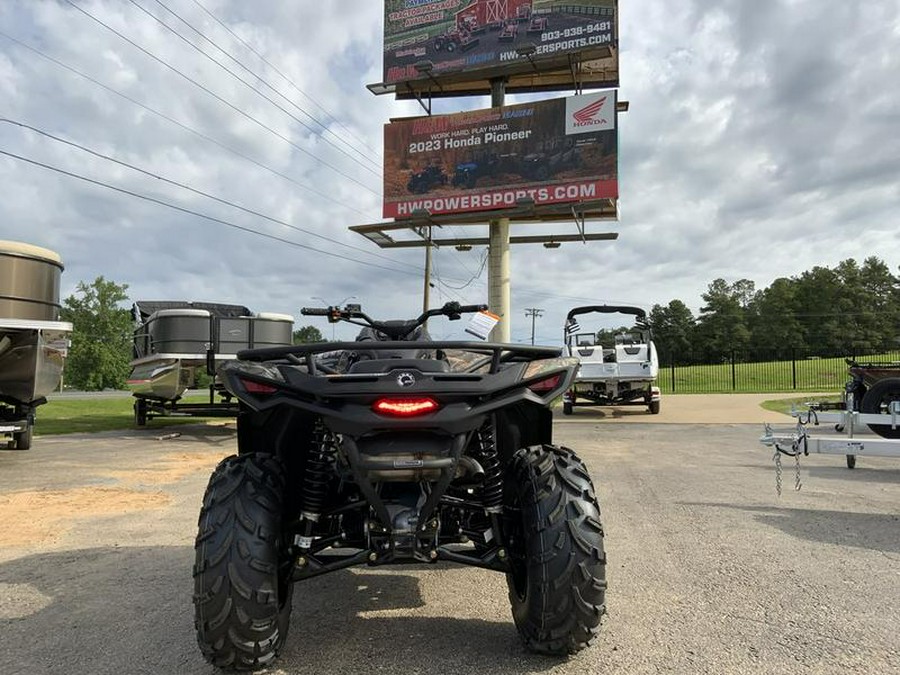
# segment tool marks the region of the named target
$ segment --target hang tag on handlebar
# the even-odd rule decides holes
[[[466,332],[483,340],[487,339],[490,333],[500,320],[500,317],[488,311],[482,311],[473,315],[469,323],[465,329]]]

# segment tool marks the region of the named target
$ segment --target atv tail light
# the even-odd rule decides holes
[[[563,375],[562,373],[556,373],[556,374],[529,384],[527,388],[536,393],[541,394],[551,391],[559,386]]]
[[[271,394],[278,391],[277,387],[267,384],[247,379],[242,378],[241,382],[246,392],[254,394]]]
[[[381,415],[397,417],[413,417],[436,411],[440,406],[434,399],[427,397],[421,398],[386,398],[377,400],[372,407],[373,411]]]

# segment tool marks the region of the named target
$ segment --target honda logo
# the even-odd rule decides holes
[[[573,113],[576,127],[582,126],[605,125],[609,123],[606,119],[597,119],[596,117],[604,107],[607,97],[604,97],[580,109]]]
[[[566,98],[566,135],[581,134],[615,130],[615,95],[608,92],[575,96]]]

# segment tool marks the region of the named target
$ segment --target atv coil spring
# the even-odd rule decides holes
[[[493,418],[489,418],[479,431],[481,461],[485,476],[482,486],[482,498],[484,506],[487,511],[496,510],[502,506],[503,490],[503,480],[497,447],[495,424]]]
[[[308,459],[302,485],[302,516],[315,521],[320,515],[327,496],[328,483],[331,476],[336,449],[332,435],[319,420],[313,431]]]

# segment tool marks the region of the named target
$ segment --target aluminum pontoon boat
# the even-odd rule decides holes
[[[238,351],[253,348],[288,346],[292,343],[293,317],[285,314],[263,313],[255,314],[244,306],[216,303],[173,301],[139,301],[132,307],[136,325],[134,336],[134,359],[131,363],[132,371],[127,383],[135,399],[135,421],[141,427],[149,417],[175,413],[229,416],[236,413],[236,407],[214,381],[211,387],[209,404],[191,406],[177,403],[188,388],[195,386],[199,374],[205,372],[213,376],[223,362],[235,359]],[[215,403],[216,393],[225,397],[223,402]]]
[[[36,407],[46,402],[46,396],[60,384],[73,324],[59,321],[60,304],[59,293],[61,274],[64,268],[59,255],[47,249],[19,242],[0,241],[0,438],[5,439],[13,449],[28,449],[31,444]]]

